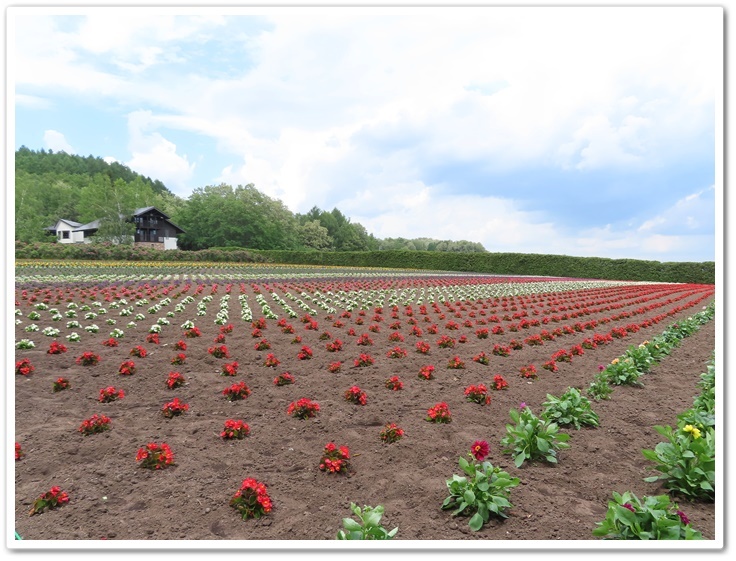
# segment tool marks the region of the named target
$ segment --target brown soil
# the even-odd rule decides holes
[[[674,321],[697,313],[708,300],[663,322],[559,364],[558,374],[540,369],[553,351],[579,343],[593,332],[566,335],[537,348],[526,346],[505,358],[491,355],[492,344],[522,337],[540,330],[477,339],[473,327],[421,337],[432,345],[429,356],[417,354],[406,316],[400,315],[405,343],[389,343],[389,309],[385,310],[380,333],[368,333],[372,312],[357,326],[357,312],[339,329],[321,315],[317,331],[306,330],[298,318],[289,321],[314,352],[313,360],[297,361],[298,345],[270,319],[263,335],[272,345],[271,351],[256,351],[250,325],[239,319],[237,296],[233,293],[230,318],[235,330],[225,338],[232,358],[216,359],[207,352],[220,328],[213,323],[217,295],[206,317],[194,317],[202,338],[187,340],[187,363],[172,367],[173,343],[182,338],[181,313],[162,331],[159,346],[145,342],[147,321],[127,331],[118,348],[102,346],[111,329],[99,320],[100,334],[90,335],[79,329],[83,342],[66,344],[70,351],[61,355],[46,354],[50,338],[32,333],[37,348],[16,352],[16,359],[29,357],[36,370],[29,377],[15,375],[15,440],[21,444],[26,457],[15,463],[15,527],[24,540],[334,540],[351,503],[385,506],[384,527],[400,527],[396,540],[592,540],[592,530],[604,517],[612,492],[632,491],[639,497],[667,492],[660,483],[645,483],[652,465],[640,453],[663,439],[652,426],[676,423],[676,415],[692,405],[699,379],[715,346],[715,322],[709,322],[643,377],[644,388],[616,387],[609,401],[591,402],[601,421],[598,429],[569,430],[571,449],[561,452],[559,465],[527,462],[518,470],[500,448],[509,410],[524,402],[539,414],[548,393],[560,396],[570,385],[586,389],[599,368],[632,346],[658,334]],[[507,521],[493,521],[477,533],[469,530],[466,518],[455,518],[439,508],[446,495],[446,480],[459,471],[457,461],[477,438],[491,443],[490,461],[522,479],[510,496],[514,506]],[[274,504],[273,513],[259,520],[242,520],[228,502],[246,476],[265,482]],[[150,441],[167,442],[175,454],[175,465],[163,471],[142,470],[136,462],[136,450]],[[716,539],[716,506],[712,503],[679,500],[680,507],[706,539]],[[330,441],[349,447],[354,458],[348,475],[331,475],[318,470],[322,449]],[[509,383],[509,389],[492,393],[492,403],[485,407],[464,400],[463,389],[470,384],[490,384],[494,374],[502,374]],[[56,484],[70,495],[70,503],[60,508],[29,517],[33,500]],[[287,405],[303,396],[319,402],[321,410],[316,418],[302,421],[286,415]],[[82,421],[96,413],[112,418],[112,430],[85,437],[77,430]],[[244,419],[252,434],[241,441],[224,441],[219,436],[226,419]],[[454,421],[445,425],[425,422],[427,408],[442,400],[448,402]],[[245,401],[227,402],[221,392],[226,386],[243,379],[253,392]],[[407,433],[401,441],[387,446],[378,437],[387,422],[397,422]],[[176,396],[191,407],[182,417],[163,418],[160,407]],[[98,403],[99,389],[111,385],[125,389],[126,397],[116,403]],[[347,403],[342,394],[355,383],[369,394],[366,407]],[[326,330],[346,343],[342,352],[328,353],[318,336]],[[442,333],[469,338],[454,349],[440,349],[435,343]],[[83,351],[94,351],[103,358],[97,366],[83,367],[74,362]],[[351,327],[372,337],[376,345],[360,348],[346,331]],[[169,391],[164,381],[171,370],[182,372],[188,384]],[[540,378],[529,382],[518,375],[520,366],[536,363]],[[351,364],[361,351],[376,358],[373,366],[355,369]],[[237,359],[240,373],[233,378],[220,375],[221,364]],[[120,363],[133,359],[139,371],[130,378],[117,374]],[[294,385],[275,387],[273,378],[286,370],[297,379]],[[61,375],[71,380],[71,389],[53,394],[52,382]],[[403,391],[388,391],[383,382],[395,374],[405,383]],[[416,375],[426,363],[436,365],[436,379],[426,381]],[[410,352],[405,359],[389,359],[385,353],[398,344]],[[449,359],[457,354],[467,363],[464,370],[445,369]],[[130,348],[140,344],[150,352],[146,358],[129,357]],[[277,369],[262,366],[268,352],[282,360]],[[482,350],[491,356],[488,367],[471,360]],[[344,360],[343,371],[332,375],[327,369],[328,363]],[[597,333],[632,322],[624,320],[598,327]],[[16,340],[28,337],[24,323],[16,328]]]

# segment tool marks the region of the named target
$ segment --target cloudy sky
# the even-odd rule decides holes
[[[21,8],[9,10],[8,78],[14,113],[14,148],[48,149],[117,160],[138,172],[164,182],[171,191],[185,198],[196,188],[221,183],[254,185],[295,212],[337,208],[378,237],[426,237],[480,241],[488,250],[679,261],[708,261],[716,259],[716,208],[722,196],[721,155],[723,70],[723,12],[718,8],[599,8],[329,8],[147,10],[143,8],[58,10]]]

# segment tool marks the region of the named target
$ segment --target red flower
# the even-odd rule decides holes
[[[483,461],[489,453],[489,446],[487,442],[483,440],[476,440],[471,447],[471,453],[477,461]]]
[[[178,342],[174,344],[174,347],[176,350],[185,351],[187,347],[187,345],[183,340],[179,340]]]
[[[35,369],[28,358],[24,358],[17,362],[16,361],[15,370],[16,374],[27,376],[35,370]]]
[[[185,378],[178,372],[170,372],[167,379],[166,384],[169,389],[175,389],[185,384]]]
[[[224,428],[220,436],[224,439],[242,439],[250,434],[250,427],[241,420],[234,420],[230,419],[230,420],[225,421]]]

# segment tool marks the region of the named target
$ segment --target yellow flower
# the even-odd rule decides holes
[[[698,439],[701,435],[701,431],[697,428],[692,425],[687,425],[683,428],[683,432],[688,433],[690,433],[694,439]]]
[[[619,358],[615,358],[611,361],[611,365],[612,364],[614,365],[619,363]]]

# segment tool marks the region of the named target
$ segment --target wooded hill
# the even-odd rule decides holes
[[[251,184],[235,187],[225,184],[207,186],[195,189],[187,200],[176,196],[160,181],[145,177],[117,162],[109,163],[99,157],[70,155],[64,152],[34,151],[22,146],[15,154],[15,240],[26,243],[52,241],[43,230],[61,218],[86,223],[108,215],[129,214],[136,208],[155,206],[186,232],[180,236],[178,246],[186,251],[219,247],[270,250],[371,251],[400,249],[465,253],[486,252],[480,243],[465,241],[392,238],[381,240],[369,233],[361,224],[353,222],[336,208],[329,212],[315,207],[305,214],[294,214],[279,200],[270,198]]]

